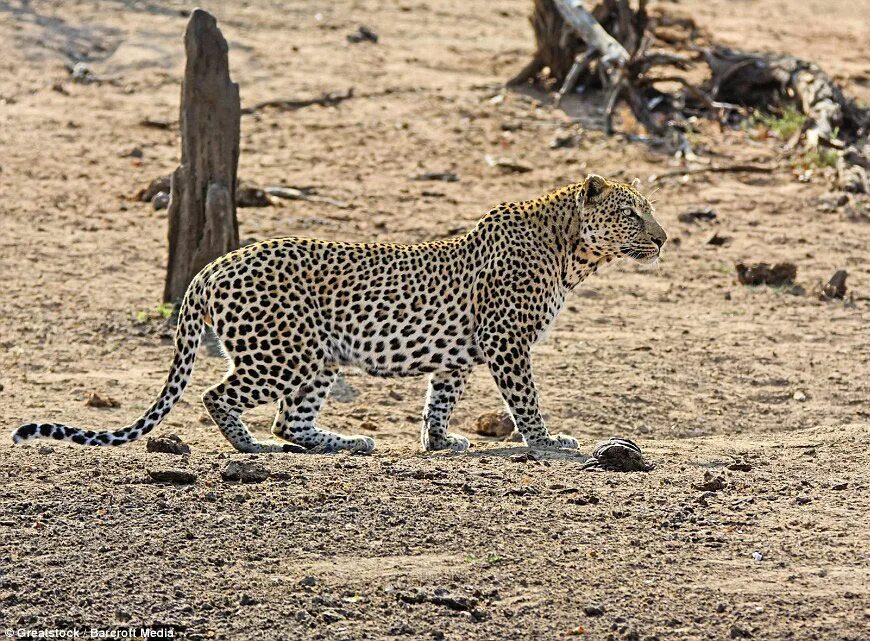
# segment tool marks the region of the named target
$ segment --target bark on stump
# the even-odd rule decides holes
[[[180,116],[182,147],[181,163],[172,174],[170,202],[168,208],[169,234],[169,258],[163,300],[167,302],[176,302],[182,298],[192,278],[209,262],[239,246],[235,199],[240,135],[240,102],[238,85],[229,79],[228,46],[212,15],[197,8],[191,15],[185,35],[186,69],[182,86]]]

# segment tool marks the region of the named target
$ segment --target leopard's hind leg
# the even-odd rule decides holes
[[[331,387],[337,376],[338,370],[331,367],[325,367],[308,383],[304,384],[293,394],[279,400],[278,409],[272,429],[274,435],[302,447],[311,452],[334,452],[345,450],[357,453],[370,453],[376,444],[372,438],[365,436],[345,436],[316,427],[315,421],[329,393]]]
[[[243,378],[243,372],[235,371],[226,377],[224,381],[207,390],[202,397],[203,403],[211,417],[224,436],[236,450],[246,453],[303,452],[304,449],[289,443],[281,443],[269,441],[258,441],[252,434],[241,418],[242,412],[274,400],[268,391],[253,387]]]

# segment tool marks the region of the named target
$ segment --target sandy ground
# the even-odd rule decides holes
[[[263,483],[240,486],[220,480],[225,459],[240,459],[205,419],[197,396],[221,375],[224,363],[202,351],[193,384],[159,432],[177,432],[194,450],[189,458],[146,453],[144,442],[116,450],[85,450],[38,442],[22,448],[0,443],[0,625],[14,629],[170,623],[189,638],[456,639],[864,639],[870,626],[870,544],[867,440],[870,435],[870,209],[858,196],[829,209],[830,183],[821,170],[802,183],[776,141],[755,141],[741,131],[705,132],[711,158],[768,164],[773,173],[706,175],[656,182],[658,217],[673,240],[657,270],[622,264],[592,279],[572,299],[534,363],[550,428],[575,434],[586,450],[613,433],[637,439],[656,468],[648,474],[580,473],[581,456],[526,460],[523,449],[470,433],[474,417],[502,405],[486,371],[477,371],[453,424],[475,442],[467,456],[422,455],[417,446],[424,380],[379,381],[349,370],[344,378],[355,392],[326,406],[322,426],[377,438],[373,456],[256,456],[273,474]],[[208,3],[230,43],[232,71],[244,103],[354,88],[357,96],[339,106],[243,115],[240,176],[257,183],[309,186],[352,207],[297,202],[239,212],[242,239],[301,234],[348,240],[419,241],[462,230],[495,203],[535,196],[594,172],[643,182],[674,167],[669,156],[595,130],[597,115],[576,99],[557,111],[548,98],[502,91],[500,84],[527,61],[533,44],[526,1],[491,2],[343,1]],[[165,2],[11,2],[0,2],[0,304],[0,426],[47,418],[90,427],[123,426],[138,416],[162,385],[172,348],[158,313],[166,254],[166,215],[134,199],[134,192],[178,163],[178,132],[142,126],[144,118],[175,121],[183,59],[184,4]],[[729,45],[786,51],[816,60],[862,101],[870,97],[870,1],[824,3],[688,0],[678,4]],[[736,284],[735,262],[794,261],[806,296]],[[848,270],[849,300],[823,304],[812,291],[838,268]],[[173,464],[199,475],[190,487],[152,483],[147,471]],[[535,167],[530,173],[505,175],[485,164],[485,154],[507,156]],[[64,64],[85,57],[101,84],[73,84]],[[681,224],[678,214],[703,206],[717,211],[715,223]],[[379,44],[349,44],[345,37],[363,22],[380,34]],[[412,181],[424,171],[453,171],[461,178],[454,183]],[[94,409],[84,403],[91,391],[118,400],[118,409]],[[723,477],[725,488],[709,493],[697,488],[706,472]],[[248,421],[261,433],[267,433],[271,408],[261,408]],[[577,148],[550,149],[554,136],[579,135]],[[722,247],[706,244],[715,232],[730,239]]]

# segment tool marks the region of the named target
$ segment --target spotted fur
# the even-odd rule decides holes
[[[487,365],[527,445],[577,448],[574,437],[549,434],[542,419],[531,364],[531,346],[545,336],[569,292],[604,263],[626,256],[643,261],[655,260],[667,236],[653,217],[652,204],[633,187],[591,175],[586,180],[530,201],[503,204],[491,210],[467,233],[450,239],[417,244],[354,244],[294,238],[268,240],[241,248],[210,263],[192,280],[181,305],[172,366],[159,398],[133,425],[101,433],[53,423],[30,423],[12,433],[16,443],[33,438],[51,438],[86,445],[122,445],[142,437],[158,425],[180,398],[190,379],[203,328],[212,326],[230,362],[226,378],[203,393],[203,403],[223,435],[241,452],[372,451],[375,442],[367,436],[345,436],[319,429],[314,422],[341,367],[353,365],[379,377],[430,375],[421,438],[423,449],[465,451],[469,440],[446,431],[450,416],[474,365]],[[272,441],[257,441],[242,421],[242,412],[269,402],[278,402]]]

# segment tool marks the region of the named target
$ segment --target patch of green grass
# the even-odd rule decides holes
[[[775,134],[782,140],[788,140],[795,134],[800,131],[806,121],[806,116],[792,107],[786,107],[779,115],[757,112],[752,116],[752,120],[757,124],[759,124]]]

